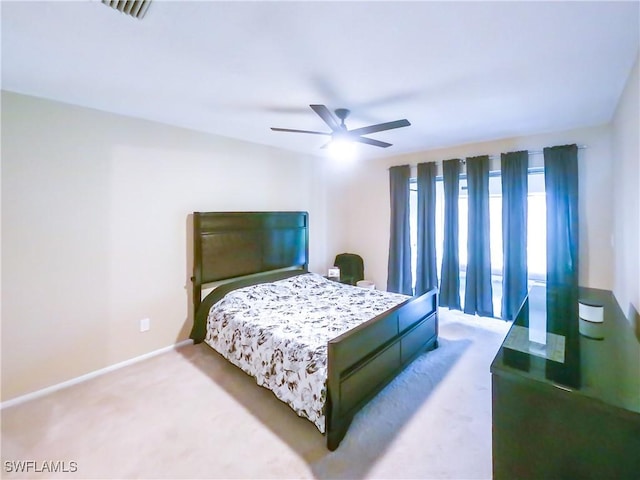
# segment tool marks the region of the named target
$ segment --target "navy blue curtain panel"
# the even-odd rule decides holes
[[[390,198],[391,202],[390,221],[390,233],[388,267],[387,291],[412,295],[411,250],[410,237],[409,196],[410,169],[409,165],[390,167]]]
[[[501,154],[502,211],[503,267],[503,286],[501,316],[507,320],[513,320],[527,294],[528,269],[527,264],[527,211],[528,189],[528,151],[519,151]]]
[[[490,247],[489,194],[489,157],[485,156],[467,158],[468,212],[467,259],[464,312],[468,314],[476,314],[487,317],[493,317]]]
[[[444,232],[443,255],[441,270],[441,281],[440,286],[439,305],[454,309],[461,310],[460,299],[459,256],[459,244],[458,235],[459,227],[458,220],[459,216],[458,212],[460,163],[459,159],[443,161],[443,180],[445,201],[444,222]]]
[[[435,216],[436,190],[436,163],[419,163],[417,168],[417,261],[415,290],[416,296],[437,287],[438,283],[436,263]]]
[[[544,158],[547,220],[547,312],[560,311],[563,315],[547,315],[547,331],[565,337],[565,367],[555,362],[547,362],[546,371],[547,377],[564,384],[575,387],[580,386],[580,344],[578,314],[579,250],[578,185],[578,164],[577,153],[578,149],[576,144],[543,148]]]
[[[547,228],[547,287],[564,286],[578,286],[578,266],[579,243],[578,220],[578,176],[577,145],[569,145],[544,148],[545,187],[546,193]]]

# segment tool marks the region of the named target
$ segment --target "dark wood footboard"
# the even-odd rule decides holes
[[[326,417],[327,447],[331,450],[335,450],[343,438],[356,412],[377,394],[406,366],[425,350],[436,348],[438,335],[437,290],[434,289],[418,297],[414,297],[386,312],[332,340],[328,344],[328,368]]]

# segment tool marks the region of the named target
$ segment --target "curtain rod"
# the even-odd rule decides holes
[[[528,155],[541,155],[545,152],[542,150],[527,150]],[[420,163],[434,163],[437,165],[441,165],[444,160],[432,160],[425,162],[417,162]],[[499,160],[500,156],[493,155],[489,155],[489,160]],[[578,150],[585,150],[589,148],[587,145],[578,145]],[[466,164],[466,159],[461,158],[459,163]],[[414,167],[418,164],[416,163],[412,163],[408,166]],[[475,157],[480,155],[472,155]],[[469,158],[471,157],[466,157]]]
[[[528,155],[541,155],[544,153],[543,150],[528,150]],[[437,161],[418,162],[421,163],[435,163],[438,165],[442,165],[442,160],[435,160]],[[577,145],[578,150],[584,150],[590,148],[586,145]],[[489,159],[492,160],[500,159],[500,157],[495,155],[489,155]],[[466,159],[460,159],[460,163],[466,164]],[[417,166],[417,162],[416,164],[410,164],[411,168]]]
[[[544,151],[542,150],[527,150],[529,156],[532,156],[543,155]],[[489,155],[489,159],[492,160],[497,160],[501,158],[500,156],[493,155]],[[588,148],[588,146],[584,145],[579,145],[577,146],[578,150],[583,150]],[[466,159],[460,159],[461,163],[466,164]],[[443,161],[436,161],[437,164],[439,164]]]
[[[544,153],[543,150],[530,150],[529,152],[528,150],[528,155],[541,155]],[[584,145],[578,145],[577,148],[579,150],[583,150],[588,148],[588,146]],[[490,155],[489,158],[492,159],[497,159],[501,157],[499,157],[494,155]]]

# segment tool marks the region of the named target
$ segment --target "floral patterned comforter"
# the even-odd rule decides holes
[[[258,384],[272,390],[277,397],[288,404],[301,416],[309,418],[323,434],[325,430],[324,406],[326,398],[327,358],[327,342],[333,338],[408,299],[405,295],[355,287],[328,280],[318,274],[308,273],[275,282],[255,285],[232,291],[211,307],[207,321],[207,333],[205,342],[233,363],[255,378]]]

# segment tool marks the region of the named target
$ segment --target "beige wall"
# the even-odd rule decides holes
[[[348,180],[340,183],[331,196],[342,200],[339,204],[334,204],[328,213],[328,218],[346,230],[340,248],[361,254],[365,261],[365,276],[376,283],[379,288],[386,288],[389,232],[389,186],[388,167],[395,165],[407,164],[415,165],[419,162],[443,160],[485,154],[496,156],[492,163],[498,168],[500,153],[522,149],[540,150],[544,147],[572,143],[589,147],[579,151],[579,192],[581,284],[596,288],[613,289],[613,254],[611,245],[613,200],[610,193],[613,187],[611,161],[610,126],[602,126],[562,132],[499,140],[393,157],[369,163],[361,163],[352,171]],[[542,156],[531,156],[532,164],[542,164]]]
[[[612,132],[612,140],[614,179],[613,195],[614,199],[613,221],[614,225],[615,258],[614,292],[621,307],[631,321],[634,309],[640,312],[640,97],[639,93],[640,77],[639,72],[640,56],[639,56],[621,97],[614,118]]]
[[[264,210],[307,210],[310,214],[311,269],[323,271],[326,266],[324,164],[316,159],[257,145],[16,94],[2,92],[2,400],[10,399],[172,344],[188,337],[190,304],[189,283],[191,260],[190,213],[194,211]],[[151,331],[139,333],[139,319],[150,317]]]
[[[366,274],[380,288],[386,288],[389,223],[389,166],[485,154],[497,157],[502,152],[572,143],[589,146],[579,153],[580,184],[581,284],[597,288],[613,289],[623,309],[640,304],[640,207],[640,157],[638,143],[638,67],[637,63],[622,97],[612,125],[479,143],[346,165],[243,142],[6,92],[2,92],[2,401],[43,388],[186,339],[190,325],[189,288],[191,248],[189,213],[193,211],[237,210],[309,210],[311,222],[311,271],[324,272],[338,252],[358,252],[364,257]],[[139,333],[138,321],[145,317],[151,318],[151,331]],[[531,158],[534,163],[541,163],[541,156]]]

